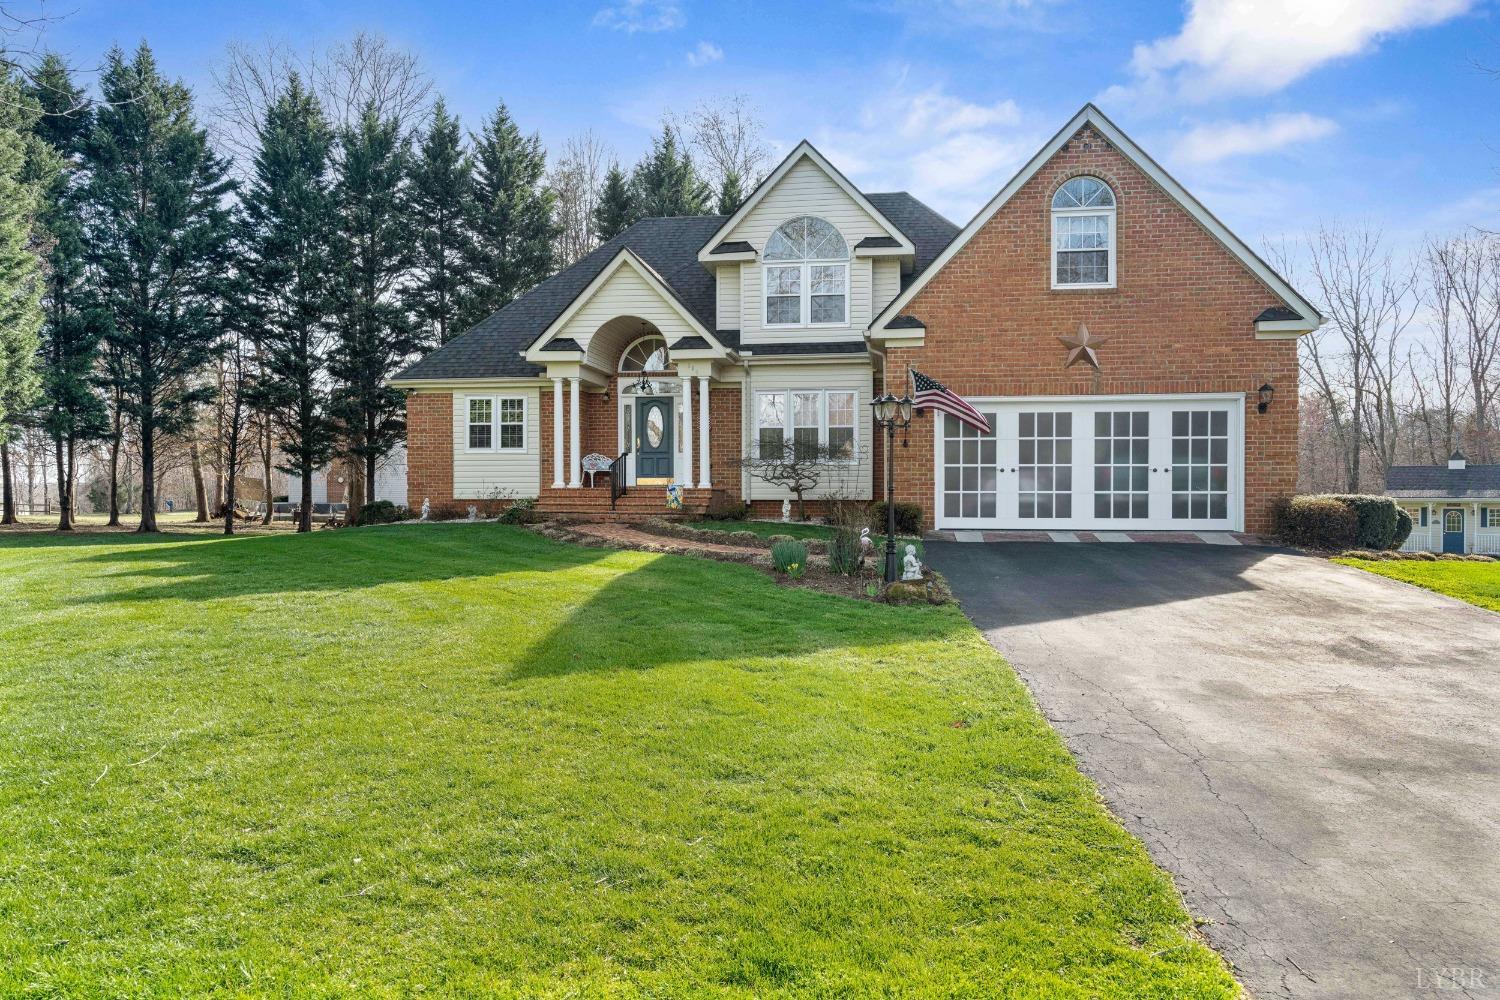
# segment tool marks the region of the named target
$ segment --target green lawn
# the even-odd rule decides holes
[[[1335,561],[1451,596],[1490,610],[1500,612],[1500,562],[1339,559]]]
[[[427,525],[253,537],[0,534],[0,995],[62,997],[241,995],[288,997],[505,996],[592,997],[811,996],[1232,997],[1237,989],[1215,954],[1197,941],[1169,881],[1105,811],[1015,677],[954,607],[889,607],[780,586],[751,568],[694,559],[566,546],[500,525]]]

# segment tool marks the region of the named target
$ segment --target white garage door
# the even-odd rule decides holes
[[[943,413],[936,422],[936,519],[938,528],[1141,530],[1240,530],[1243,522],[1243,396],[1189,396],[1045,397],[1003,401],[968,400],[991,419],[992,431],[983,434]]]

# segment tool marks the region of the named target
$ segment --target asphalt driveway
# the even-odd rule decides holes
[[[1500,997],[1500,615],[1327,561],[1269,549],[1167,544],[927,543],[926,558],[947,576],[968,614],[1015,666],[1113,809],[1173,875],[1212,943],[1232,962],[1243,984],[1257,997]]]

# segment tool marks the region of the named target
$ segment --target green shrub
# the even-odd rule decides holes
[[[387,500],[378,500],[360,507],[358,514],[358,523],[363,525],[392,523],[406,519],[409,515],[405,507],[398,506]]]
[[[896,502],[895,507],[895,526],[898,534],[915,536],[921,532],[923,510],[920,504]],[[872,507],[870,527],[872,531],[883,534],[887,529],[887,511],[885,502],[881,501]]]
[[[1396,511],[1396,527],[1394,536],[1389,547],[1393,549],[1399,549],[1408,539],[1413,529],[1414,525],[1411,515],[1404,509],[1397,506]]]
[[[800,542],[789,538],[777,542],[772,546],[771,553],[772,561],[776,571],[795,579],[800,578],[807,568],[808,556],[807,547]]]
[[[536,500],[532,498],[521,498],[516,500],[504,511],[498,516],[498,522],[504,524],[525,524],[532,523],[536,518],[535,506]]]
[[[716,493],[711,497],[704,514],[704,519],[714,521],[734,521],[743,520],[748,516],[750,509],[749,504],[742,500],[729,497],[721,493]]]
[[[1394,500],[1388,497],[1353,494],[1337,494],[1330,497],[1349,506],[1358,517],[1358,533],[1356,541],[1358,547],[1376,550],[1385,550],[1401,544],[1396,539],[1398,527],[1398,514],[1399,508]]]
[[[1273,528],[1276,535],[1289,544],[1312,548],[1339,550],[1354,548],[1359,534],[1359,518],[1352,507],[1336,497],[1324,495],[1312,495],[1278,499],[1273,508]]]
[[[864,555],[859,534],[852,528],[845,527],[838,530],[828,547],[829,564],[833,572],[852,577],[858,575],[862,567]]]

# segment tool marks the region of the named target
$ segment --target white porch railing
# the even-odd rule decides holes
[[[1492,529],[1479,529],[1475,534],[1473,552],[1481,554],[1500,555],[1500,530]]]
[[[1406,552],[1439,551],[1441,547],[1440,536],[1430,528],[1416,527],[1401,546],[1399,551]]]

